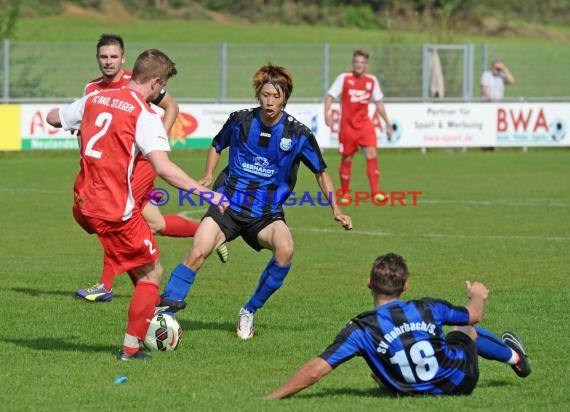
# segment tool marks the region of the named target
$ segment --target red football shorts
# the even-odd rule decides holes
[[[349,124],[342,124],[339,134],[339,152],[341,155],[348,156],[357,152],[360,147],[377,147],[377,138],[373,124],[370,122],[369,124],[365,124],[361,127],[356,128]]]
[[[113,222],[83,215],[78,207],[74,206],[73,211],[74,218],[81,227],[89,234],[97,234],[100,242],[104,250],[104,263],[112,268],[115,274],[119,274],[155,261],[159,258],[159,252],[157,243],[147,223],[140,213],[135,213],[129,220],[121,222]]]
[[[131,181],[131,188],[136,206],[141,212],[148,201],[148,194],[154,187],[154,182],[156,175],[149,160],[143,157],[136,162]]]

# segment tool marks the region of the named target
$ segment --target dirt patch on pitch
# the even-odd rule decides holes
[[[494,18],[485,18],[478,23],[475,27],[468,31],[472,33],[508,38],[521,38],[546,39],[558,41],[565,41],[570,40],[570,35],[558,31],[550,30],[547,28],[531,24],[515,24]]]
[[[131,20],[135,18],[123,5],[120,0],[102,0],[101,3],[100,9],[86,8],[70,3],[65,3],[62,15],[73,17],[82,17],[91,18],[99,20],[113,20],[118,21]]]

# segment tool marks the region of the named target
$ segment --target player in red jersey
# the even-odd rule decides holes
[[[135,62],[132,77],[124,88],[98,91],[89,94],[62,109],[54,109],[48,114],[47,122],[55,127],[62,127],[66,130],[81,129],[80,144],[81,155],[80,170],[75,181],[73,214],[79,225],[89,233],[96,233],[104,249],[106,265],[118,273],[127,272],[135,282],[135,288],[129,308],[127,329],[122,349],[118,353],[118,360],[147,359],[148,355],[140,351],[140,341],[144,340],[155,306],[159,302],[158,291],[162,268],[159,262],[159,251],[152,232],[142,215],[139,201],[135,198],[131,180],[138,164],[146,157],[156,173],[171,185],[200,195],[207,194],[223,210],[227,204],[221,204],[222,195],[211,191],[189,176],[169,159],[167,153],[170,149],[167,133],[158,115],[148,103],[156,98],[169,79],[177,72],[174,63],[162,52],[152,49],[142,53]]]
[[[386,133],[389,140],[392,134],[392,127],[384,106],[383,95],[376,77],[366,72],[368,65],[369,54],[361,49],[354,51],[352,65],[352,71],[340,74],[329,90],[324,105],[326,126],[332,127],[333,123],[331,105],[336,98],[340,97],[341,107],[341,116],[339,138],[339,151],[341,155],[340,174],[341,189],[343,193],[350,193],[351,170],[353,157],[358,148],[362,148],[367,164],[367,174],[370,186],[371,195],[378,201],[384,200],[384,196],[379,192],[380,174],[377,159],[377,140],[373,123],[368,113],[369,102],[374,102],[377,110],[386,125]]]
[[[193,237],[200,223],[185,218],[176,214],[162,215],[158,206],[148,202],[148,195],[154,188],[154,182],[156,175],[150,163],[143,157],[138,163],[133,173],[132,184],[134,198],[139,204],[143,216],[154,234],[172,237]],[[124,51],[124,42],[120,36],[111,34],[103,34],[97,44],[97,60],[102,76],[89,82],[84,88],[84,95],[100,90],[106,90],[124,87],[131,80],[132,73],[122,68],[126,58]],[[105,264],[100,279],[96,284],[84,289],[78,289],[75,293],[77,297],[94,302],[104,302],[112,299],[112,291],[114,278],[118,273],[111,267]],[[179,112],[178,105],[169,93],[162,89],[158,97],[151,102],[164,110],[162,122],[167,132],[172,127]],[[229,254],[225,243],[218,247],[217,253],[221,261],[225,263]]]

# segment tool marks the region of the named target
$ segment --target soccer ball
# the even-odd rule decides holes
[[[550,136],[553,140],[557,142],[562,140],[565,136],[567,131],[567,127],[565,121],[559,118],[556,118],[551,122],[549,126]]]
[[[144,345],[151,351],[172,351],[176,350],[182,337],[183,332],[181,327],[177,320],[174,317],[164,313],[153,316],[149,328],[144,341]]]

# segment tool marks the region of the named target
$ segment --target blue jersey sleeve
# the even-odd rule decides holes
[[[356,356],[361,354],[360,344],[359,343],[362,339],[363,332],[353,320],[345,326],[337,336],[334,341],[319,357],[326,361],[330,366],[334,368]]]
[[[211,145],[215,148],[217,153],[219,153],[230,145],[232,133],[237,126],[239,129],[239,122],[237,112],[232,112],[222,128],[214,138]]]
[[[301,152],[301,158],[303,163],[315,174],[320,173],[326,169],[326,165],[322,157],[320,149],[315,137],[311,132],[308,132],[303,140],[303,144]]]
[[[469,312],[465,306],[456,306],[444,300],[438,299],[432,299],[428,302],[432,310],[432,311],[439,319],[442,324],[449,325],[469,325]]]

